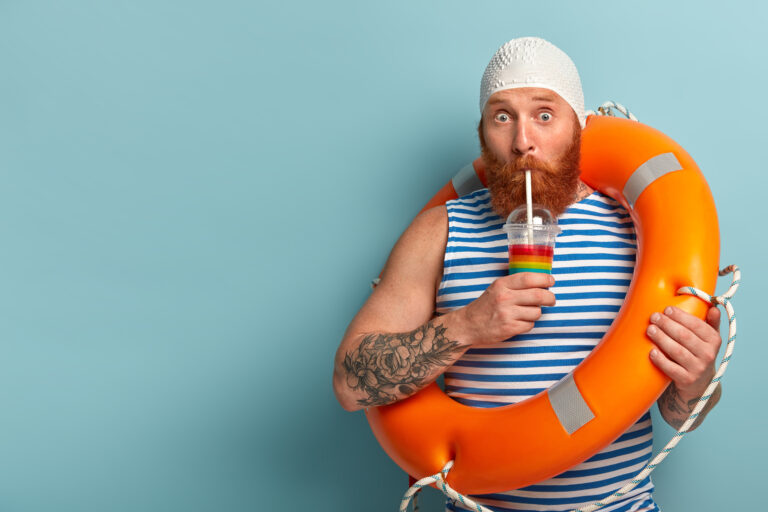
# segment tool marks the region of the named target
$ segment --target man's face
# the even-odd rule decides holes
[[[525,169],[531,169],[533,201],[546,207],[556,216],[563,212],[574,200],[579,182],[580,125],[574,112],[568,103],[555,93],[547,89],[537,88],[520,88],[495,92],[486,104],[478,130],[492,205],[497,214],[504,218],[516,207],[525,203]]]

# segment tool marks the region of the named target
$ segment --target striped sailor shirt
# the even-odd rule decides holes
[[[556,241],[552,271],[557,283],[550,289],[556,295],[556,306],[542,308],[542,315],[530,331],[493,346],[469,350],[444,373],[446,393],[463,404],[479,407],[494,407],[518,402],[541,392],[556,383],[574,369],[600,341],[620,309],[631,281],[635,262],[636,242],[633,224],[627,211],[615,200],[597,191],[571,206],[557,219],[562,231]],[[649,462],[652,451],[652,426],[648,412],[614,442],[590,459],[549,480],[517,490],[471,497],[482,504],[497,511],[568,511],[610,495],[630,481]],[[478,297],[495,279],[508,273],[507,235],[502,230],[503,220],[492,211],[488,189],[483,189],[447,203],[449,230],[442,278],[436,297],[437,314],[443,314],[466,305]],[[659,511],[652,498],[653,485],[649,476],[626,496],[602,509],[606,512]],[[447,510],[465,510],[458,505],[448,502]]]

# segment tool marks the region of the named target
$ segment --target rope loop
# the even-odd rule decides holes
[[[696,296],[705,301],[713,305],[722,305],[727,309],[730,304],[732,298],[738,289],[741,279],[741,273],[737,265],[730,265],[719,271],[719,276],[724,276],[733,272],[732,282],[728,290],[720,296],[710,295],[703,291],[690,286],[682,287],[677,290],[677,294],[687,294]]]
[[[438,485],[444,494],[449,498],[465,507],[478,512],[493,512],[493,511],[477,503],[466,496],[459,493],[451,487],[446,481],[447,476],[455,461],[449,461],[438,473],[421,479],[412,485],[405,494],[401,501],[399,512],[407,512],[409,503],[413,498],[415,504],[415,496],[422,488],[433,484]],[[414,512],[418,509],[414,506]]]

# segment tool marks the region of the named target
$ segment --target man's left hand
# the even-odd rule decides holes
[[[718,307],[710,307],[706,315],[706,322],[676,307],[670,306],[665,309],[663,313],[654,313],[650,318],[651,324],[647,330],[647,334],[658,347],[650,352],[650,357],[653,363],[672,380],[681,399],[686,403],[690,400],[698,399],[702,395],[714,376],[715,372],[714,363],[722,342],[719,331],[720,313]]]

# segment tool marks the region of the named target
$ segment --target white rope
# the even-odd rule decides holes
[[[718,304],[724,306],[728,316],[729,328],[727,345],[722,359],[714,377],[706,389],[688,418],[667,444],[641,472],[627,484],[617,491],[603,499],[569,512],[592,512],[624,496],[646,478],[666,457],[686,434],[691,426],[704,408],[720,382],[730,360],[732,356],[736,333],[736,319],[731,300],[738,288],[741,278],[740,269],[735,265],[730,265],[719,272],[720,277],[733,272],[733,278],[729,288],[722,296],[712,296],[702,291],[692,287],[683,287],[677,290],[677,294],[687,294],[695,296],[713,305]],[[456,491],[447,484],[445,480],[448,472],[453,466],[453,461],[449,461],[439,473],[422,479],[409,488],[402,500],[399,512],[406,512],[411,499],[423,488],[434,483],[441,489],[446,496],[470,509],[479,512],[494,512]]]
[[[460,503],[465,507],[478,512],[495,512],[475,502],[466,496],[459,493],[449,486],[445,480],[448,472],[453,467],[453,461],[449,461],[439,473],[420,479],[411,486],[405,494],[401,501],[399,512],[406,512],[409,504],[411,500],[424,487],[434,484],[438,485],[444,494],[455,502]]]
[[[635,121],[639,120],[630,112],[628,108],[617,102],[608,101],[603,103],[599,108],[598,106],[597,112],[590,110],[585,113],[587,116],[592,115],[599,115],[615,117],[615,114],[613,113],[613,109],[617,110],[629,119]]]

